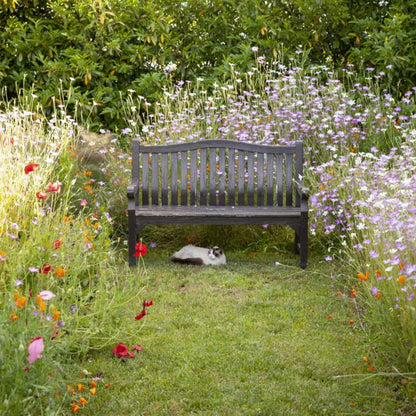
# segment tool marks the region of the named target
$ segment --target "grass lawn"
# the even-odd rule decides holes
[[[100,387],[81,413],[90,415],[183,415],[190,414],[213,415],[337,415],[351,414],[392,415],[402,406],[395,395],[393,381],[374,374],[385,370],[373,344],[357,322],[359,318],[349,296],[338,294],[331,281],[331,267],[320,259],[311,257],[307,270],[297,268],[298,258],[281,259],[272,254],[255,253],[253,259],[244,253],[227,253],[227,265],[215,268],[172,264],[166,251],[154,249],[144,257],[147,278],[138,278],[137,270],[122,266],[119,274],[131,283],[131,291],[140,290],[144,284],[143,299],[152,299],[154,303],[143,320],[143,326],[135,339],[119,339],[128,345],[141,344],[144,349],[133,358],[123,362],[109,351],[94,353],[82,364],[92,375],[101,372],[104,382],[112,385],[108,388]],[[125,325],[129,333],[138,323],[131,318],[140,310],[140,305],[133,305],[120,319],[120,324]],[[275,266],[275,260],[285,261],[286,265]],[[335,377],[355,373],[356,377]]]

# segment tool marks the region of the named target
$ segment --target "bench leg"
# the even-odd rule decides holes
[[[300,258],[300,266],[302,269],[306,269],[307,265],[308,255],[308,218],[307,213],[306,213],[302,215],[302,217],[301,224],[299,228],[299,242],[300,248],[299,246]]]
[[[294,252],[295,254],[299,254],[300,252],[300,242],[299,235],[298,231],[295,231],[295,237],[294,248]]]
[[[128,225],[129,231],[128,242],[129,262],[129,266],[136,266],[137,264],[137,260],[134,256],[136,243],[137,243],[137,236],[136,223],[135,212],[133,211],[129,211],[128,214]]]

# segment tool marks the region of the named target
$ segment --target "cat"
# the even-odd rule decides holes
[[[198,265],[217,265],[226,264],[226,258],[224,253],[222,249],[217,246],[213,246],[208,249],[206,248],[197,247],[193,245],[187,245],[172,255],[171,260],[178,263],[184,263]]]

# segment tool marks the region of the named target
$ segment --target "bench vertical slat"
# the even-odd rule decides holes
[[[200,205],[206,205],[207,203],[207,168],[206,149],[200,149]]]
[[[140,167],[140,142],[137,140],[133,140],[132,147],[132,182],[139,182],[140,178],[140,173],[139,175]],[[139,196],[140,188],[139,190],[135,195],[135,205],[138,205],[139,201]]]
[[[159,199],[158,201],[159,193],[159,154],[155,153],[157,154],[152,154],[152,176],[151,181],[152,205],[159,205]]]
[[[286,206],[292,206],[293,204],[293,154],[286,154]]]
[[[252,152],[248,152],[247,157],[247,167],[248,175],[247,196],[247,202],[249,206],[254,206],[254,157],[254,153]]]
[[[244,175],[245,165],[245,152],[239,150],[238,153],[238,204],[239,206],[244,205],[245,197],[245,179]]]
[[[174,205],[178,205],[178,154],[176,153],[171,153],[171,205],[176,206]]]
[[[142,205],[149,205],[149,154],[147,153],[142,153],[142,180],[141,178],[142,184]]]
[[[235,204],[235,149],[229,149],[228,156],[228,205],[230,206],[234,206]]]
[[[264,153],[258,153],[257,156],[257,206],[263,206],[264,204]]]
[[[216,149],[214,148],[210,148],[209,161],[209,205],[216,205]]]
[[[278,154],[277,157],[277,163],[276,172],[277,178],[276,176],[277,196],[277,206],[283,206],[283,165],[284,161],[283,156],[282,154]]]
[[[274,159],[274,155],[272,154],[267,154],[267,175],[266,179],[267,193],[267,206],[272,206],[273,204],[273,173]]]
[[[181,205],[186,207],[187,203],[187,156],[188,152],[184,151],[180,153],[181,157],[181,182],[180,187],[181,201]]]
[[[225,148],[219,148],[219,201],[219,205],[221,206],[225,206],[226,202],[225,187],[225,173],[226,175],[225,168]]]
[[[168,205],[168,154],[163,152],[162,157],[161,165],[162,189],[162,205]]]
[[[294,180],[298,182],[302,182],[303,178],[303,143],[299,141],[296,143],[295,170],[295,176]],[[300,197],[298,193],[299,192],[295,192],[296,196],[296,206],[299,207],[300,205]]]
[[[190,156],[191,160],[190,161],[190,204],[192,205],[196,205],[197,180],[197,152],[196,150],[192,150]]]

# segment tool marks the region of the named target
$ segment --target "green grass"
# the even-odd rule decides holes
[[[110,350],[94,353],[82,364],[92,374],[103,372],[103,381],[112,385],[108,388],[100,387],[82,413],[88,415],[181,415],[190,414],[213,415],[332,415],[355,414],[391,415],[405,406],[393,390],[393,379],[372,375],[385,369],[377,352],[377,347],[358,324],[350,325],[350,320],[359,321],[350,298],[338,295],[331,285],[329,266],[312,257],[309,268],[304,271],[297,267],[298,258],[278,259],[272,254],[254,254],[254,262],[244,253],[227,253],[228,264],[217,268],[170,264],[168,252],[154,249],[145,257],[148,278],[143,296],[154,301],[137,339],[119,340],[129,345],[140,343],[144,349],[134,358],[124,362],[112,355]],[[121,271],[131,282],[133,291],[143,287],[144,281],[135,279],[135,271],[127,268]],[[137,325],[132,316],[139,311],[140,305],[134,305],[122,318],[126,325]],[[372,372],[363,357],[367,358],[375,368]],[[275,267],[276,259],[288,265]],[[354,377],[336,378],[348,374],[358,375]]]

